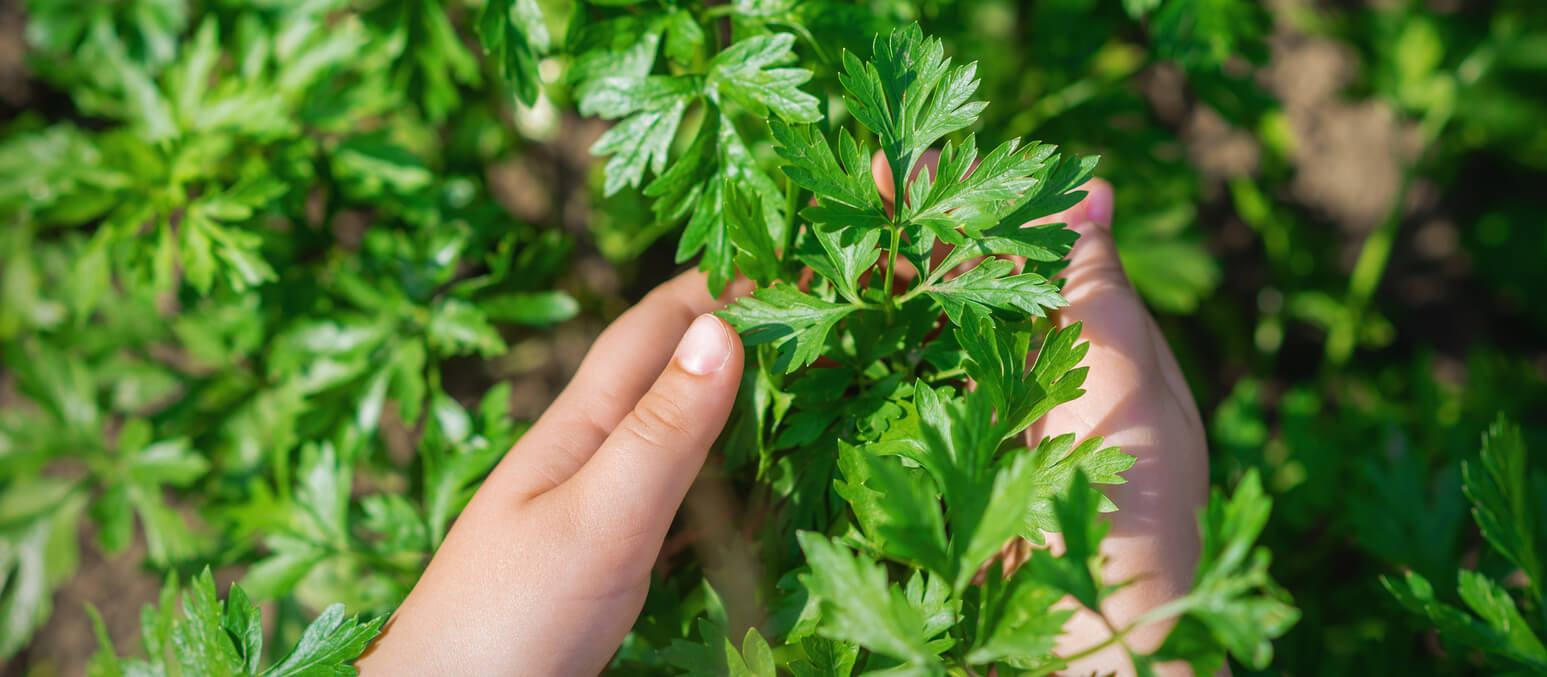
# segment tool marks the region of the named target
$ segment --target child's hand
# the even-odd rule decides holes
[[[708,313],[724,305],[709,296],[703,276],[687,273],[662,286],[612,324],[593,345],[572,382],[491,474],[457,521],[417,585],[359,665],[364,675],[594,675],[604,668],[642,609],[651,570],[673,517],[733,406],[743,367],[742,345],[735,331]]]

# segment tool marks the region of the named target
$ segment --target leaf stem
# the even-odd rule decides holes
[[[900,296],[896,300],[897,304],[901,305],[906,303],[933,286],[935,276],[931,276],[931,278],[915,286]]]
[[[1346,363],[1358,346],[1359,332],[1364,322],[1365,316],[1387,268],[1399,229],[1404,219],[1406,203],[1412,187],[1418,177],[1423,154],[1432,146],[1438,135],[1448,124],[1452,111],[1446,106],[1436,111],[1432,111],[1420,121],[1418,151],[1413,161],[1404,168],[1399,187],[1384,219],[1366,238],[1360,247],[1350,278],[1340,318],[1330,329],[1324,347],[1325,364],[1335,368]]]
[[[1074,662],[1092,655],[1109,647],[1119,643],[1134,626],[1130,625],[1119,632],[1112,633],[1107,639],[1071,655],[1065,656],[1059,662],[1047,665],[1028,673],[1024,673],[1024,677],[1041,677],[1052,674]]]
[[[894,277],[901,233],[901,225],[894,224],[890,227],[889,234],[890,241],[885,273],[883,290],[885,302],[885,308],[888,321],[892,319],[893,309],[897,304],[892,294]]]
[[[785,182],[785,210],[786,224],[784,257],[788,260],[793,260],[796,238],[799,189],[794,182],[786,177]]]

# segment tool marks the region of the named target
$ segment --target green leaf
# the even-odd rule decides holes
[[[797,677],[851,677],[858,655],[859,648],[853,644],[820,638],[808,637],[799,641],[803,658],[789,663],[787,667]]]
[[[1481,619],[1438,599],[1431,583],[1417,572],[1408,572],[1400,579],[1382,576],[1381,583],[1403,607],[1416,614],[1426,617],[1446,640],[1516,662],[1536,671],[1547,670],[1547,649],[1521,616],[1515,602],[1501,586],[1475,572],[1463,571],[1459,573],[1461,594],[1467,604]]]
[[[1538,664],[1547,664],[1547,648],[1520,612],[1515,601],[1503,586],[1475,571],[1462,570],[1458,573],[1460,597],[1487,625],[1504,638],[1508,645],[1519,655],[1529,657]]]
[[[1519,428],[1501,419],[1492,425],[1483,438],[1480,457],[1476,462],[1466,461],[1462,464],[1463,488],[1465,495],[1473,504],[1473,516],[1484,538],[1501,554],[1522,570],[1535,594],[1540,600],[1544,573],[1542,559],[1547,543],[1542,541],[1536,500],[1531,490],[1527,451]]]
[[[1266,549],[1253,545],[1265,526],[1273,500],[1264,493],[1257,473],[1254,469],[1242,479],[1233,497],[1227,500],[1217,488],[1199,520],[1203,546],[1192,591],[1183,597],[1151,611],[1147,616],[1157,618],[1178,615],[1197,621],[1206,627],[1214,645],[1228,652],[1246,666],[1258,670],[1265,669],[1272,659],[1273,651],[1271,640],[1284,634],[1299,619],[1299,611],[1290,605],[1287,595],[1273,581],[1268,572],[1270,556]],[[1203,640],[1195,636],[1187,638],[1191,645]]]
[[[422,452],[424,467],[424,503],[431,544],[437,546],[443,540],[451,522],[470,499],[478,481],[486,475],[505,453],[509,445],[495,444],[481,437],[459,442],[438,431],[433,435],[426,435]]]
[[[207,566],[192,582],[191,586],[184,591],[182,608],[184,620],[173,627],[171,638],[180,664],[189,674],[224,675],[244,675],[245,662],[226,629],[225,605],[218,600],[212,576]]]
[[[332,604],[304,630],[298,644],[283,658],[263,673],[263,677],[348,677],[356,674],[356,670],[346,663],[358,657],[376,636],[385,618],[381,618],[361,623],[356,616],[345,618],[344,604]]]
[[[486,357],[498,355],[506,350],[506,345],[496,329],[489,324],[487,316],[475,306],[459,299],[451,298],[444,301],[431,310],[428,324],[425,329],[427,339],[430,346],[440,355],[457,355],[475,352]]]
[[[868,448],[857,448],[841,440],[838,444],[838,462],[843,478],[834,482],[837,493],[849,503],[858,523],[872,546],[893,560],[916,564],[946,575],[954,570],[948,549],[945,524],[939,501],[939,492],[929,475],[923,470],[906,468],[896,458],[884,456]]]
[[[732,662],[730,671],[731,677],[776,677],[776,668],[772,651],[766,640],[755,628],[749,628],[743,640],[741,654],[736,661]]]
[[[831,282],[840,294],[852,303],[862,303],[861,292],[858,282],[861,275],[876,264],[878,253],[877,248],[882,232],[878,229],[862,230],[846,244],[844,234],[818,226],[811,229],[811,238],[805,242],[815,241],[821,249],[815,250],[809,247],[796,253],[799,259],[817,273]]]
[[[960,324],[968,307],[983,313],[999,312],[1010,313],[1017,311],[1035,317],[1044,317],[1048,310],[1068,305],[1055,286],[1042,276],[1034,273],[1013,274],[1015,263],[1002,259],[986,259],[974,268],[952,279],[935,283],[925,288],[924,292],[940,304],[953,323]]]
[[[1168,0],[1151,16],[1150,33],[1155,39],[1155,51],[1161,57],[1180,61],[1185,67],[1201,69],[1220,68],[1229,58],[1243,56],[1253,62],[1260,62],[1267,56],[1263,40],[1271,28],[1269,13],[1258,3],[1247,0]],[[1139,0],[1125,0],[1132,4]]]
[[[721,51],[710,63],[707,85],[718,104],[722,97],[732,99],[758,117],[765,117],[770,110],[786,120],[809,123],[821,119],[817,99],[798,88],[812,77],[811,71],[803,68],[767,68],[771,65],[785,63],[793,58],[794,35],[785,33],[748,37]]]
[[[478,17],[477,32],[486,53],[490,54],[498,65],[500,73],[509,81],[518,99],[529,106],[536,102],[540,88],[540,76],[538,70],[539,56],[549,49],[549,36],[538,0],[488,0]]]
[[[995,565],[987,572],[982,589],[976,640],[966,656],[967,661],[976,664],[986,664],[1009,659],[1021,661],[1041,659],[1051,654],[1065,623],[1075,614],[1072,609],[1053,610],[1053,605],[1062,598],[1062,592],[1041,584],[1026,572],[1018,572],[1005,580],[999,566]]]
[[[684,64],[692,63],[701,52],[706,42],[706,37],[702,27],[690,11],[674,7],[668,14],[664,24],[665,47],[664,52],[668,58]]]
[[[900,588],[888,582],[885,569],[862,554],[854,553],[818,534],[802,531],[796,534],[812,571],[799,577],[820,610],[819,634],[832,639],[853,642],[871,650],[928,670],[928,674],[944,674],[929,643],[934,633],[926,634],[926,616],[919,608],[910,603]]]
[[[705,596],[704,615],[694,622],[700,638],[698,642],[675,638],[660,654],[666,664],[684,670],[684,674],[695,677],[776,677],[776,668],[772,650],[764,637],[754,628],[749,628],[744,637],[739,652],[726,633],[727,621],[723,604],[714,588],[705,580],[701,586]]]
[[[1099,161],[1099,156],[1074,156],[1066,158],[1056,152],[1056,145],[1035,145],[1025,151],[1043,160],[1040,168],[1033,173],[1034,185],[1019,200],[1007,203],[1012,208],[1000,216],[998,225],[983,234],[991,239],[1012,238],[1019,231],[1028,229],[1027,223],[1054,215],[1078,204],[1086,196],[1086,191],[1076,189],[1089,180]],[[1066,254],[1074,239],[1073,234],[1065,232],[1066,241],[1061,240],[1061,249],[1052,259],[1027,253],[1028,258],[1039,261],[1056,260]],[[1050,226],[1034,226],[1029,229],[1046,228]],[[1059,231],[1059,227],[1051,226],[1050,230]],[[993,253],[1014,253],[1007,251],[997,251]]]
[[[25,646],[35,630],[49,617],[54,589],[74,574],[78,559],[76,525],[85,503],[85,496],[68,483],[48,478],[36,478],[24,486],[10,486],[0,497],[0,580],[5,582],[0,591],[0,656],[10,657]]]
[[[1058,405],[1079,398],[1088,368],[1076,367],[1088,350],[1088,343],[1077,343],[1082,326],[1078,323],[1048,332],[1029,372],[1025,367],[1029,352],[1030,332],[1023,328],[998,326],[991,318],[967,308],[954,335],[966,356],[963,367],[995,409],[1007,436],[1018,433]]]
[[[224,628],[236,643],[239,654],[243,660],[243,669],[248,673],[256,674],[262,657],[263,632],[260,612],[250,601],[239,585],[233,584],[228,592],[227,611],[223,623]]]
[[[959,145],[948,142],[941,151],[935,173],[922,172],[909,188],[909,199],[903,202],[903,218],[929,228],[939,238],[954,245],[965,244],[966,240],[957,229],[964,228],[967,235],[976,236],[998,222],[998,209],[1001,204],[1020,197],[1037,182],[1032,173],[1043,165],[1044,156],[1034,152],[1037,146],[1022,151],[1017,138],[1007,141],[982,159],[975,168],[972,163],[977,159],[974,138],[970,136]]]
[[[724,197],[724,212],[728,238],[739,252],[735,258],[735,267],[750,279],[762,285],[770,284],[780,276],[782,268],[780,257],[770,233],[770,224],[763,220],[765,214],[761,204],[750,203],[734,183],[727,182],[721,190]]]
[[[1116,447],[1103,447],[1102,437],[1089,438],[1076,446],[1074,433],[1043,439],[1036,449],[1026,453],[1033,477],[1033,488],[1022,498],[1027,507],[1021,536],[1035,543],[1042,543],[1042,532],[1056,532],[1059,528],[1057,504],[1075,490],[1074,478],[1078,475],[1087,479],[1085,487],[1099,512],[1111,512],[1117,510],[1116,506],[1091,484],[1115,485],[1127,482],[1120,474],[1135,465],[1135,457],[1123,453]]]
[[[604,185],[604,194],[612,195],[626,186],[639,186],[647,166],[658,175],[664,170],[668,151],[686,108],[686,102],[679,99],[664,108],[640,112],[615,125],[602,135],[591,148],[592,153],[599,156],[611,156],[605,165],[606,179]]]
[[[389,139],[385,133],[378,132],[352,136],[342,142],[331,154],[334,172],[338,177],[351,183],[362,196],[376,196],[388,191],[404,194],[410,194],[429,187],[434,181],[434,176],[418,156]]]
[[[643,79],[653,70],[661,36],[662,26],[658,15],[625,15],[605,21],[586,25],[575,38],[573,49],[578,54],[568,73],[569,78],[575,85],[575,94],[581,105],[585,107],[592,89],[608,78]]]
[[[1110,529],[1110,524],[1101,518],[1097,509],[1097,497],[1083,473],[1076,472],[1068,494],[1055,498],[1053,511],[1058,524],[1058,531],[1065,542],[1065,553],[1057,558],[1045,549],[1035,550],[1025,566],[1034,578],[1069,595],[1088,609],[1099,610],[1101,601],[1116,588],[1105,583],[1101,575],[1100,544]]]
[[[580,311],[578,302],[569,294],[560,290],[551,290],[536,292],[515,292],[493,296],[479,301],[476,306],[491,320],[537,327],[545,327],[574,318]]]
[[[775,149],[786,162],[782,171],[791,182],[816,194],[819,208],[808,208],[801,213],[816,224],[867,229],[881,226],[889,221],[880,195],[872,177],[870,160],[866,151],[846,130],[839,130],[839,155],[835,156],[825,139],[821,138],[815,125],[788,126],[778,121],[770,121],[770,131],[776,143]]]
[[[703,85],[699,76],[684,76],[653,75],[642,78],[620,77],[610,77],[597,80],[588,87],[588,94],[579,108],[582,114],[599,116],[609,119],[616,119],[643,111],[657,111],[697,99]]]
[[[86,602],[85,607],[98,643],[97,651],[92,655],[87,667],[87,677],[124,677],[124,668],[118,658],[117,653],[100,612],[92,603]]]
[[[921,152],[945,134],[964,128],[976,120],[987,103],[967,101],[977,89],[976,64],[952,68],[950,59],[944,57],[941,40],[924,37],[918,24],[894,30],[887,38],[876,37],[871,62],[863,63],[849,51],[843,54],[844,70],[838,77],[849,94],[844,100],[854,117],[879,136],[897,188],[893,195],[905,195],[905,182]]]
[[[1120,482],[1115,472],[1126,469],[1133,459],[1108,448],[1098,457],[1093,447],[1072,461],[1055,457],[1041,448],[1038,454],[1022,450],[999,453],[1004,427],[994,421],[986,397],[976,393],[953,399],[921,383],[916,385],[911,419],[900,420],[881,440],[864,448],[857,457],[895,455],[912,460],[929,474],[942,497],[951,535],[947,549],[938,547],[946,526],[939,525],[939,507],[928,489],[910,486],[902,468],[873,461],[861,466],[854,460],[840,459],[848,484],[839,486],[839,494],[850,499],[866,535],[877,534],[882,551],[903,561],[916,561],[950,580],[954,590],[960,591],[992,556],[1017,535],[1025,535],[1039,508],[1054,498],[1069,500],[1069,477],[1082,461],[1107,471],[1102,480]],[[1088,502],[1093,513],[1103,498],[1085,485],[1087,493],[1071,510],[1083,509]],[[874,493],[860,491],[853,485],[862,483]]]
[[[771,240],[782,243],[786,236],[785,219],[777,206],[781,201],[781,192],[759,165],[731,120],[716,110],[711,110],[693,143],[672,167],[645,188],[645,196],[658,198],[652,207],[659,222],[670,223],[691,215],[678,243],[675,260],[683,263],[702,251],[699,269],[709,272],[709,289],[718,295],[734,274],[736,248],[731,241],[725,216],[725,185],[735,184],[752,208],[761,210],[760,222],[766,224]]]
[[[790,284],[781,282],[757,291],[718,313],[742,334],[745,345],[752,346],[773,343],[780,354],[774,370],[788,373],[810,364],[820,355],[829,333],[840,320],[857,309],[855,305],[828,302],[802,292]]]

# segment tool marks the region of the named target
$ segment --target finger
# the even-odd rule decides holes
[[[744,354],[738,335],[722,320],[712,315],[702,315],[693,322],[664,371],[586,464],[561,486],[539,498],[534,505],[557,504],[573,518],[575,531],[590,542],[605,544],[609,559],[616,559],[623,580],[646,576],[656,557],[670,525],[709,449],[723,429],[733,405],[742,374]]]
[[[689,271],[660,286],[611,324],[596,340],[573,379],[491,475],[489,483],[499,490],[512,492],[511,498],[523,500],[559,485],[581,467],[636,404],[667,365],[674,347],[697,316],[723,307],[750,288],[745,279],[734,281],[719,299],[709,295],[704,274]]]
[[[1082,437],[1097,436],[1139,459],[1124,476],[1128,483],[1105,489],[1120,509],[1111,517],[1113,529],[1101,548],[1107,559],[1103,574],[1113,580],[1136,581],[1103,603],[1103,613],[1120,627],[1165,602],[1186,593],[1196,553],[1196,533],[1191,518],[1206,487],[1206,462],[1201,459],[1201,430],[1180,432],[1172,428],[1197,417],[1185,411],[1193,403],[1160,331],[1124,271],[1112,235],[1112,186],[1098,179],[1083,186],[1089,192],[1071,223],[1080,236],[1061,275],[1067,282],[1064,294],[1070,304],[1053,315],[1059,327],[1082,323],[1081,338],[1090,344],[1082,363],[1092,367],[1084,395],[1049,412],[1030,432],[1037,437],[1074,432]],[[1060,639],[1059,651],[1068,654],[1104,641],[1110,629],[1096,615],[1081,610]],[[1128,638],[1134,647],[1157,647],[1171,624],[1159,623],[1136,628]],[[1072,672],[1126,665],[1126,659],[1117,651],[1090,656],[1070,667]],[[1178,439],[1200,439],[1199,448],[1175,448]]]
[[[1079,204],[1060,215],[1080,236],[1070,253],[1069,264],[1058,276],[1067,281],[1064,294],[1070,305],[1054,312],[1055,323],[1064,328],[1077,322],[1082,324],[1081,338],[1091,342],[1093,353],[1085,362],[1119,369],[1113,376],[1127,376],[1128,383],[1158,378],[1177,400],[1192,406],[1192,399],[1173,356],[1158,326],[1126,274],[1112,235],[1114,193],[1110,183],[1096,177],[1082,187],[1088,194]]]
[[[1112,236],[1111,220],[1113,193],[1110,184],[1100,179],[1094,179],[1082,187],[1088,192],[1084,200],[1066,215],[1078,218],[1069,225],[1080,235],[1070,252],[1068,266],[1058,275],[1067,281],[1064,294],[1070,305],[1055,312],[1055,320],[1060,327],[1082,323],[1082,338],[1128,356],[1128,361],[1147,364],[1152,348],[1150,344],[1148,313],[1125,273]]]

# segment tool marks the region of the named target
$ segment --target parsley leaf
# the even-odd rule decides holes
[[[800,291],[792,285],[781,282],[757,291],[718,313],[743,335],[744,342],[748,347],[769,343],[775,344],[779,357],[773,369],[787,373],[811,364],[820,355],[828,335],[840,320],[859,308],[855,305],[829,302]]]
[[[1103,447],[1103,437],[1089,438],[1077,445],[1073,433],[1043,439],[1034,450],[1026,453],[1036,479],[1034,488],[1024,499],[1028,507],[1022,536],[1035,543],[1042,543],[1041,532],[1056,532],[1059,527],[1056,504],[1057,500],[1075,488],[1073,481],[1076,475],[1085,477],[1085,488],[1100,512],[1112,512],[1118,508],[1090,484],[1116,485],[1127,482],[1120,474],[1131,468],[1136,461],[1135,457],[1123,453],[1116,447]]]
[[[1262,489],[1260,478],[1254,469],[1242,479],[1233,496],[1227,500],[1217,488],[1199,519],[1203,546],[1192,590],[1187,595],[1152,610],[1145,618],[1160,618],[1181,614],[1184,619],[1157,653],[1157,657],[1208,656],[1199,646],[1216,646],[1220,656],[1226,651],[1251,669],[1264,669],[1273,657],[1272,639],[1283,635],[1299,618],[1299,612],[1289,603],[1287,593],[1276,587],[1268,572],[1271,557],[1265,548],[1253,545],[1267,521],[1273,500]]]
[[[800,575],[800,579],[820,611],[819,634],[833,639],[852,642],[925,670],[925,674],[943,674],[943,669],[934,658],[937,653],[929,642],[943,627],[931,632],[924,611],[909,600],[901,588],[888,582],[885,568],[866,557],[815,533],[802,531],[795,534],[811,568],[810,573]]]
[[[1110,529],[1110,524],[1099,516],[1094,492],[1084,474],[1076,471],[1068,493],[1053,500],[1053,512],[1066,547],[1063,556],[1055,557],[1046,549],[1035,550],[1024,566],[1039,580],[1066,593],[1088,609],[1099,610],[1101,601],[1118,587],[1106,583],[1101,574],[1102,557],[1098,546]]]
[[[1539,530],[1540,515],[1531,488],[1531,473],[1527,463],[1526,448],[1519,428],[1500,419],[1484,435],[1480,457],[1476,462],[1468,461],[1462,463],[1463,491],[1473,505],[1473,515],[1483,536],[1491,546],[1522,570],[1535,594],[1539,598],[1544,584],[1543,554],[1547,552],[1547,541]]]
[[[981,600],[976,631],[976,640],[966,657],[969,662],[984,664],[1010,659],[1025,667],[1024,662],[1041,659],[1051,653],[1065,623],[1075,614],[1072,609],[1055,610],[1051,607],[1063,597],[1060,591],[1042,584],[1026,572],[1017,572],[1006,578],[996,563],[986,574],[979,595]]]
[[[1081,327],[1080,323],[1048,332],[1029,371],[1025,368],[1031,335],[1025,328],[998,325],[989,317],[967,309],[954,334],[965,355],[962,368],[978,385],[980,392],[990,400],[1008,436],[1019,432],[1057,406],[1080,396],[1088,368],[1076,367],[1088,351],[1089,343],[1077,343]]]
[[[336,675],[341,677],[356,674],[355,670],[345,664],[361,654],[378,633],[385,618],[362,623],[355,617],[345,617],[344,604],[334,604],[327,607],[303,632],[298,644],[282,659],[263,673],[261,677],[299,677],[313,675]]]
[[[538,0],[488,0],[478,18],[477,31],[486,53],[493,56],[501,74],[510,81],[518,100],[528,105],[534,104],[539,93],[540,81],[538,70],[538,57],[549,49],[549,36]]]
[[[1505,658],[1533,671],[1547,670],[1547,648],[1540,637],[1536,636],[1507,590],[1478,572],[1463,570],[1458,573],[1460,596],[1475,616],[1438,599],[1431,583],[1417,572],[1407,572],[1403,578],[1381,577],[1382,584],[1402,606],[1414,613],[1424,616],[1437,627],[1443,638],[1467,647]]]
[[[922,287],[923,291],[941,305],[953,323],[961,323],[968,308],[984,312],[1007,312],[1016,311],[1036,317],[1044,317],[1047,310],[1068,305],[1053,284],[1042,276],[1035,273],[1013,274],[1014,262],[1001,259],[986,259],[973,268],[954,278]]]
[[[800,68],[767,68],[771,65],[788,62],[793,58],[792,48],[795,36],[787,33],[777,33],[772,35],[756,36],[743,39],[716,55],[710,64],[707,84],[710,89],[710,97],[719,103],[722,97],[735,101],[755,115],[765,118],[770,110],[786,120],[810,123],[821,118],[817,99],[798,88],[812,77],[811,71]]]
[[[921,152],[945,134],[964,128],[974,122],[987,103],[968,101],[978,86],[975,63],[952,68],[950,59],[945,57],[940,39],[924,38],[918,24],[912,24],[875,41],[872,60],[866,64],[847,51],[843,55],[844,71],[838,77],[849,93],[844,99],[855,118],[878,135],[892,171],[896,195],[907,195],[905,182]]]

